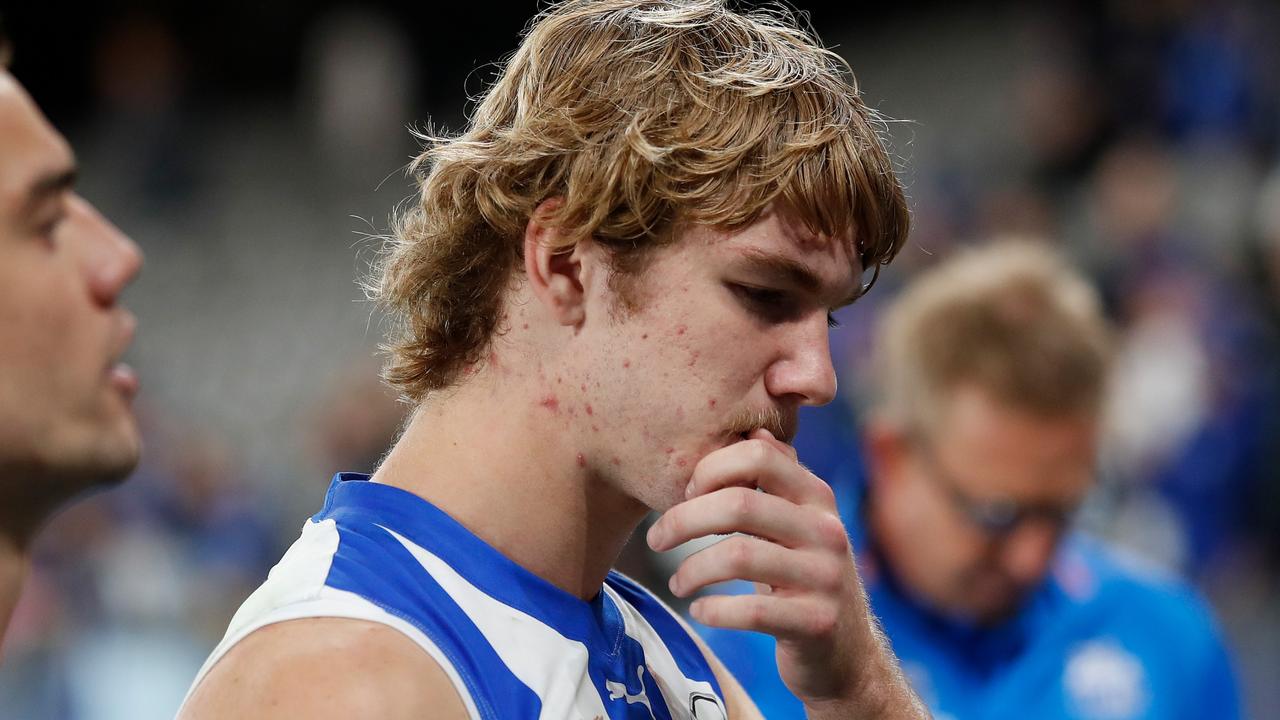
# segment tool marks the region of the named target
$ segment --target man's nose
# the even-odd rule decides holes
[[[766,375],[766,388],[771,396],[783,399],[792,399],[797,405],[824,405],[834,400],[837,390],[837,379],[830,352],[829,333],[826,315],[822,312],[821,317],[795,324],[795,335],[788,338],[781,357],[769,369]]]
[[[1020,583],[1029,585],[1039,582],[1047,573],[1061,535],[1061,528],[1047,520],[1031,518],[1014,528],[1006,539],[1003,551],[1003,562],[1006,573],[1012,578]]]
[[[141,251],[135,243],[103,216],[89,203],[76,195],[71,201],[71,214],[75,230],[81,236],[75,239],[83,248],[83,255],[90,291],[95,301],[105,307],[113,306],[120,294],[138,274],[144,261]]]

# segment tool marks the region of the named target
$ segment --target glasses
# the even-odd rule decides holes
[[[920,455],[928,466],[924,474],[945,493],[954,508],[972,524],[990,536],[997,538],[1007,536],[1016,529],[1032,522],[1043,522],[1058,531],[1070,525],[1079,509],[1077,503],[1066,506],[1050,503],[1021,503],[1009,498],[978,499],[968,494],[938,460],[937,456],[927,444],[918,441]]]

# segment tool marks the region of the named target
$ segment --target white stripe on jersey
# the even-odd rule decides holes
[[[608,716],[599,694],[587,672],[589,652],[581,642],[570,640],[543,622],[490,596],[474,586],[442,559],[390,529],[382,527],[404,546],[474,623],[511,673],[538,696],[542,704],[539,719],[558,720],[571,718],[587,720]],[[548,658],[557,658],[556,662],[548,662]]]
[[[319,522],[307,521],[303,527],[301,537],[290,547],[277,565],[272,568],[266,581],[250,595],[235,614],[225,635],[198,672],[183,701],[185,705],[198,685],[218,661],[234,646],[254,631],[275,623],[306,618],[343,618],[376,622],[396,629],[416,643],[442,667],[464,703],[471,720],[481,720],[481,716],[462,678],[437,645],[414,625],[354,593],[325,586],[332,560],[339,544],[339,534],[334,520],[327,519]]]

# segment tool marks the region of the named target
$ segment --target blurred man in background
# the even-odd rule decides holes
[[[537,19],[459,138],[436,141],[418,161],[427,170],[416,207],[402,219],[373,291],[397,318],[386,376],[416,408],[403,434],[373,476],[339,473],[324,505],[262,587],[245,603],[198,678],[181,717],[758,718],[745,693],[653,594],[610,570],[631,533],[652,508],[666,513],[647,536],[659,552],[699,536],[741,530],[753,536],[688,559],[671,582],[682,595],[729,575],[772,585],[759,596],[706,598],[694,611],[704,623],[768,632],[781,638],[777,663],[813,718],[908,718],[922,713],[870,617],[830,489],[798,463],[790,445],[799,406],[830,402],[836,390],[828,343],[830,312],[861,295],[863,271],[890,261],[906,236],[905,199],[870,112],[850,82],[847,66],[782,14],[740,16],[716,1],[575,0],[552,6]]]
[[[1236,718],[1239,713],[1234,677],[1209,611],[1190,589],[1126,562],[1070,529],[1071,519],[1094,483],[1095,452],[1108,365],[1108,331],[1092,287],[1046,248],[1028,243],[999,243],[964,252],[921,276],[889,307],[875,348],[878,401],[865,427],[868,481],[841,488],[841,512],[851,529],[873,606],[916,689],[939,718]],[[711,630],[709,643],[742,677],[769,718],[801,716],[776,676],[756,670],[772,652],[768,638]]]
[[[69,147],[7,69],[8,43],[0,37],[0,211],[0,640],[27,570],[30,543],[38,529],[60,505],[88,488],[114,483],[125,477],[138,462],[141,440],[129,405],[138,385],[132,371],[119,361],[132,339],[135,321],[117,302],[120,293],[136,275],[141,265],[140,250],[73,191],[77,165]]]

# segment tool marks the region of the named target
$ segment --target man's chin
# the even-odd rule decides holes
[[[55,458],[53,462],[61,466],[50,469],[69,490],[76,488],[81,491],[101,487],[111,487],[117,485],[127,478],[139,464],[142,448],[141,438],[133,421],[129,419],[108,436],[100,438],[82,453],[70,453],[62,458]]]
[[[1027,593],[1020,591],[1010,591],[1002,593],[997,597],[984,598],[984,602],[974,607],[971,613],[979,625],[990,627],[999,625],[1015,616],[1025,603]]]

